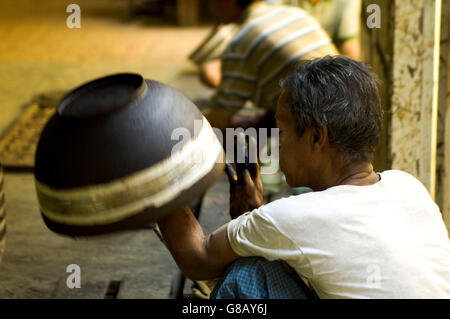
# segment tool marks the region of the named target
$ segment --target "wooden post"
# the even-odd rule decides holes
[[[441,61],[443,61],[443,67],[441,70],[446,69],[447,83],[447,89],[445,90],[445,84],[440,86],[445,91],[440,93],[441,98],[440,111],[442,127],[443,142],[442,151],[443,155],[442,164],[443,168],[441,190],[441,195],[442,197],[440,205],[443,215],[444,221],[450,234],[450,21],[449,16],[450,0],[443,0],[442,13],[442,22],[447,21],[446,31],[447,35],[446,39],[441,36],[441,43],[443,47],[446,47],[446,51],[441,49]],[[444,25],[442,29],[444,33],[445,31]],[[445,53],[447,53],[447,57],[445,60]],[[446,80],[442,75],[441,79]]]
[[[392,168],[406,171],[417,177],[429,191],[432,197],[435,198],[436,176],[437,115],[438,107],[439,66],[440,42],[441,0],[396,0],[394,6],[394,15],[393,78],[393,90],[391,100],[391,132],[390,145],[392,164]]]
[[[374,73],[377,75],[380,80],[379,92],[384,114],[382,128],[380,134],[379,143],[375,151],[374,162],[374,169],[379,172],[389,169],[391,166],[389,153],[390,119],[392,84],[393,26],[393,12],[394,4],[392,1],[380,0],[363,0],[361,14],[361,45],[363,61],[370,64]],[[370,14],[367,10],[371,4],[376,4],[380,7],[381,17],[381,23],[380,28],[369,28],[367,25],[367,20]]]

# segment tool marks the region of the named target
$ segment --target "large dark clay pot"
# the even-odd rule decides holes
[[[154,222],[181,206],[187,204],[207,189],[223,171],[223,150],[207,121],[194,104],[178,91],[159,82],[144,79],[138,74],[117,74],[98,79],[78,87],[66,95],[59,103],[56,114],[49,120],[42,132],[36,152],[35,169],[36,187],[42,215],[47,226],[53,231],[72,236],[94,235],[126,229],[138,228]],[[192,138],[181,139],[178,134],[172,135],[175,128],[183,128]],[[204,156],[193,161],[192,156]],[[178,150],[173,152],[175,145]]]

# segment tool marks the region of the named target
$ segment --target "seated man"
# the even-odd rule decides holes
[[[450,298],[450,245],[447,231],[438,208],[423,185],[414,177],[402,171],[390,170],[377,174],[371,163],[373,152],[378,140],[382,117],[382,111],[374,77],[364,64],[341,56],[316,59],[302,64],[280,83],[283,90],[278,102],[276,119],[280,134],[280,165],[290,186],[309,186],[313,192],[281,199],[262,206],[262,189],[257,170],[243,170],[231,187],[230,212],[234,219],[206,237],[188,208],[183,208],[159,222],[159,227],[176,262],[185,275],[194,279],[209,279],[222,276],[231,263],[242,257],[262,257],[258,261],[241,259],[233,265],[223,280],[226,293],[218,286],[218,296],[241,296],[241,291],[251,291],[245,296],[282,297],[299,296],[294,287],[285,292],[283,283],[295,280],[279,267],[269,266],[270,262],[283,261],[308,282],[320,298]]]
[[[234,114],[245,105],[246,101],[252,101],[256,107],[268,110],[275,111],[274,106],[280,94],[279,79],[283,77],[291,64],[300,61],[338,53],[329,37],[319,24],[304,11],[300,9],[288,6],[273,7],[266,5],[263,1],[241,0],[211,0],[211,8],[215,15],[224,23],[238,22],[238,30],[222,58],[222,71],[220,84],[213,98],[211,107],[203,112],[206,118],[210,121],[212,126],[223,130],[229,125]]]

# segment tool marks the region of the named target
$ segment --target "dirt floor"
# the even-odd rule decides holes
[[[180,28],[157,17],[130,16],[127,5],[128,1],[77,1],[81,8],[81,29],[69,29],[66,25],[66,6],[71,2],[54,0],[0,1],[0,133],[10,124],[35,94],[57,89],[66,90],[93,78],[117,72],[138,72],[149,78],[164,82],[180,90],[192,99],[207,97],[212,93],[197,82],[196,68],[185,58],[208,32],[209,27]],[[54,234],[45,227],[39,213],[32,174],[5,172],[5,186],[8,233],[5,253],[0,269],[0,298],[103,298],[111,281],[121,281],[118,298],[168,298],[171,280],[178,268],[168,252],[150,228],[92,239],[75,240]],[[228,220],[226,199],[228,195],[228,183],[223,177],[207,194],[200,219],[206,231],[210,231]],[[70,264],[78,264],[81,268],[81,289],[68,289],[66,283],[68,275],[65,268]]]

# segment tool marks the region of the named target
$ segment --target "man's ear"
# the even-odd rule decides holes
[[[314,149],[317,150],[323,149],[323,148],[328,142],[328,131],[326,125],[320,125],[322,126],[317,126],[312,129],[311,134],[313,146]]]

